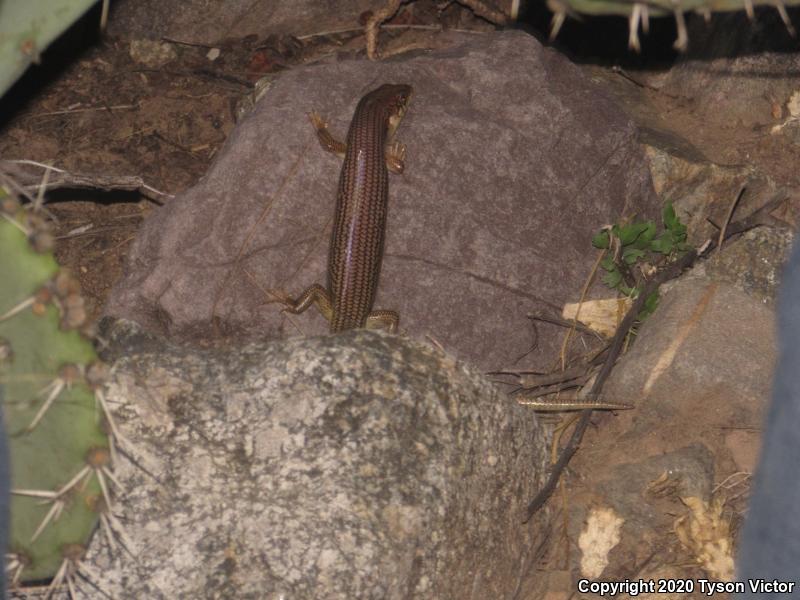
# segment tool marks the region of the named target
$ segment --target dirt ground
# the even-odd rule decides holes
[[[232,51],[221,55],[220,63],[211,69],[205,56],[210,49],[175,45],[176,61],[154,69],[132,59],[130,42],[108,39],[91,49],[41,89],[5,123],[0,131],[0,157],[41,161],[71,172],[112,175],[139,175],[149,185],[165,194],[163,201],[191,186],[207,169],[216,152],[234,125],[234,110],[238,101],[250,91],[252,84],[271,65],[255,62],[261,51],[244,42],[231,45]],[[48,207],[56,218],[57,259],[79,276],[93,317],[98,314],[113,283],[120,277],[127,249],[144,217],[157,205],[153,201],[128,193],[91,194],[76,190],[57,192]]]

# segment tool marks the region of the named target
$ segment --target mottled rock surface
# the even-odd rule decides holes
[[[119,550],[108,553],[103,535],[96,536],[87,559],[107,593],[119,598],[397,599],[414,598],[461,599],[510,598],[530,569],[538,532],[533,525],[521,525],[525,504],[532,497],[547,459],[544,440],[533,413],[505,398],[465,365],[437,351],[402,338],[368,331],[257,345],[225,352],[162,348],[154,341],[124,335],[121,343],[117,331],[105,335],[124,357],[117,362],[106,396],[125,439],[115,473],[125,489],[115,514],[124,523],[135,558]]]
[[[580,538],[588,533],[587,514],[603,508],[619,522],[618,542],[603,555],[601,580],[616,580],[628,576],[632,565],[642,565],[641,578],[731,578],[739,515],[744,512],[749,476],[757,463],[763,417],[768,404],[776,356],[774,308],[764,300],[762,287],[752,290],[745,279],[733,286],[725,272],[706,264],[664,291],[658,308],[641,327],[629,352],[619,360],[603,392],[617,401],[633,404],[636,409],[605,417],[598,433],[589,432],[571,466],[585,477],[574,477],[569,496],[571,537]],[[686,526],[687,519],[708,519],[688,537],[689,544],[679,543],[675,532]],[[572,570],[585,573],[589,560],[585,551],[573,557]],[[758,278],[770,268],[754,268],[750,276]],[[734,244],[748,243],[744,237]]]
[[[280,75],[252,112],[234,130],[210,171],[197,185],[152,214],[144,224],[131,251],[126,274],[116,286],[105,309],[109,315],[135,320],[150,330],[192,342],[213,336],[212,317],[222,331],[250,340],[326,332],[325,321],[314,310],[288,321],[275,304],[265,304],[264,288],[280,288],[295,294],[317,281],[324,284],[333,207],[341,162],[319,148],[305,114],[315,108],[330,119],[332,130],[343,137],[359,97],[384,82],[407,82],[415,87],[415,97],[397,136],[408,146],[406,173],[390,178],[389,218],[384,265],[375,308],[399,310],[402,331],[415,338],[432,337],[460,359],[467,359],[484,370],[506,367],[536,348],[529,360],[549,364],[559,346],[561,330],[541,326],[535,335],[526,315],[537,310],[557,311],[563,302],[576,300],[597,256],[589,240],[599,227],[628,215],[653,216],[658,206],[635,128],[610,97],[562,56],[522,32],[510,31],[484,35],[442,34],[443,50],[405,55],[385,62],[344,61],[298,68]]]

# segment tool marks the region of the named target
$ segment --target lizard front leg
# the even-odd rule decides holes
[[[309,113],[309,118],[316,131],[319,142],[322,148],[326,151],[337,155],[340,159],[344,159],[347,147],[345,143],[333,137],[328,128],[328,124],[315,110]]]
[[[347,147],[346,143],[335,138],[329,131],[327,122],[317,111],[313,111],[309,114],[309,118],[316,132],[321,147],[326,151],[337,155],[340,159],[344,159]],[[404,164],[406,153],[405,145],[397,141],[392,141],[386,144],[385,153],[385,162],[388,169],[392,172],[398,174],[402,174],[404,170]]]

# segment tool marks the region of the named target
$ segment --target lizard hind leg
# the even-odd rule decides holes
[[[370,329],[382,328],[391,333],[397,333],[399,322],[399,317],[398,312],[386,310],[377,310],[371,312],[367,318],[365,326]]]
[[[281,312],[287,312],[293,314],[299,314],[305,311],[312,305],[316,305],[319,311],[328,322],[331,322],[333,315],[333,306],[330,295],[326,289],[318,284],[313,284],[295,299],[282,292],[272,290],[268,290],[271,297],[266,303],[279,303],[285,305]]]

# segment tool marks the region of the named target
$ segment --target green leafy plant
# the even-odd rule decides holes
[[[692,248],[687,242],[687,229],[677,216],[671,202],[666,202],[662,212],[663,227],[660,233],[654,221],[636,222],[624,224],[615,224],[602,230],[592,238],[592,244],[597,248],[609,251],[599,265],[607,272],[602,279],[604,284],[626,296],[637,298],[648,276],[660,265],[673,260]],[[654,292],[647,299],[639,318],[644,318],[655,310],[658,300],[658,292]]]

